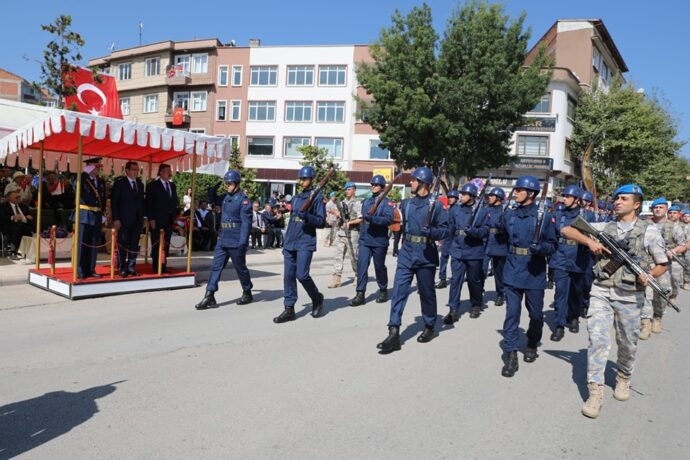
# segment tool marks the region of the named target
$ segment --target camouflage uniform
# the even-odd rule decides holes
[[[346,231],[339,227],[336,236],[336,250],[334,258],[334,267],[333,276],[342,276],[345,258],[350,258],[347,253],[349,245],[347,241]],[[350,220],[362,219],[362,203],[354,198],[342,202],[343,211],[346,212]],[[352,245],[354,259],[356,262],[358,257],[359,229],[359,225],[350,227],[350,238]],[[356,275],[356,264],[352,268]],[[343,209],[347,206],[347,210]]]
[[[690,223],[681,223],[681,226],[684,228],[686,241],[690,242]],[[686,251],[683,255],[686,265],[686,266],[690,267],[690,250],[686,250]],[[684,274],[685,283],[690,283],[690,271],[686,271]]]
[[[619,374],[629,378],[634,368],[637,344],[640,332],[641,307],[644,303],[644,290],[635,286],[635,275],[625,267],[621,267],[610,279],[604,279],[600,276],[601,268],[610,260],[605,257],[600,257],[594,268],[595,278],[592,289],[587,324],[589,335],[588,364],[587,378],[589,383],[604,384],[604,372],[611,345],[611,328],[615,330],[618,349],[617,367]],[[668,263],[664,248],[659,243],[664,241],[657,227],[646,224],[639,219],[633,224],[614,222],[591,224],[598,229],[615,236],[619,239],[630,238],[631,253],[644,260],[643,265]]]
[[[687,239],[685,232],[681,224],[666,220],[661,223],[655,223],[651,222],[660,232],[664,241],[665,250],[669,250],[685,243]],[[659,283],[663,288],[672,290],[671,295],[672,298],[677,297],[678,291],[683,285],[683,270],[677,262],[671,261],[666,272],[658,278]],[[662,299],[649,288],[647,290],[647,299],[652,299],[651,304],[646,301],[642,314],[642,319],[658,318],[662,318],[665,312],[666,304]]]

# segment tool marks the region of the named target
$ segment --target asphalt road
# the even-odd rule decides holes
[[[354,291],[352,283],[335,290],[325,289],[330,279],[331,247],[318,251],[311,272],[327,297],[324,318],[311,319],[309,301],[301,287],[299,305],[305,306],[295,322],[275,326],[271,320],[282,310],[282,258],[276,250],[249,255],[257,302],[243,307],[233,304],[241,291],[232,270],[227,270],[217,296],[221,307],[200,313],[192,307],[203,296],[204,288],[127,295],[71,302],[27,285],[3,287],[0,311],[0,458],[72,459],[129,458],[429,459],[444,458],[688,458],[690,451],[687,428],[690,424],[690,371],[688,365],[690,311],[667,313],[662,334],[640,344],[631,400],[622,403],[612,399],[613,367],[608,368],[603,414],[595,421],[579,414],[586,394],[586,328],[554,344],[546,327],[538,361],[529,365],[520,360],[520,370],[513,379],[502,378],[500,342],[504,308],[494,306],[492,281],[488,282],[487,307],[479,319],[470,319],[467,311],[453,328],[444,327],[432,342],[420,345],[414,338],[421,330],[418,294],[411,295],[404,317],[402,350],[387,356],[377,355],[376,343],[385,337],[389,304],[374,304],[375,282],[370,281],[367,305],[356,308],[346,306]],[[195,258],[197,269],[208,268],[209,258]],[[437,291],[441,307],[447,302],[448,289]],[[389,256],[388,267],[392,283],[396,260]],[[690,293],[681,290],[680,305],[688,305]],[[547,306],[554,292],[547,291]]]

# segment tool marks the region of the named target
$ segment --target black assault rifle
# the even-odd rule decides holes
[[[430,226],[433,218],[433,214],[436,202],[438,199],[439,191],[441,183],[441,176],[445,174],[445,163],[447,159],[443,158],[437,175],[431,189],[428,213],[425,220],[424,226],[426,227]]]
[[[538,215],[534,233],[532,239],[532,244],[537,244],[541,239],[541,235],[544,222],[546,215],[546,197],[548,192],[549,176],[547,175],[545,179],[541,194],[541,197],[538,209]]]
[[[480,210],[485,207],[485,197],[488,190],[490,186],[490,182],[493,176],[490,174],[475,203],[475,205],[471,219],[471,227],[474,227],[477,219],[480,213]]]
[[[338,223],[339,227],[343,229],[345,233],[348,252],[349,252],[352,268],[355,274],[357,273],[357,263],[355,259],[355,255],[353,250],[353,246],[351,238],[351,232],[348,223],[351,219],[347,205],[343,206],[344,201],[342,204],[337,199],[335,203],[340,216],[340,218]]]
[[[602,231],[599,231],[579,215],[570,225],[574,228],[585,234],[595,237],[611,254],[611,260],[603,267],[603,271],[606,275],[611,276],[619,269],[623,266],[625,266],[638,277],[642,274],[647,275],[647,285],[651,287],[665,302],[678,312],[681,310],[671,300],[669,296],[670,290],[665,289],[650,275],[646,272],[632,256],[630,256],[623,245],[612,236]]]

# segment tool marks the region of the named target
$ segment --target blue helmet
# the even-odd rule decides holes
[[[521,188],[539,193],[540,189],[539,179],[533,176],[522,176],[518,178],[514,188]]]
[[[661,197],[654,200],[651,205],[652,208],[661,205],[667,205],[668,207],[668,203],[667,200],[663,197]]]
[[[614,199],[620,194],[633,194],[643,196],[644,194],[642,189],[639,185],[635,184],[627,184],[618,188],[614,193]]]
[[[347,190],[349,188],[356,188],[356,184],[354,182],[350,181],[346,182],[346,183],[344,187],[344,190]]]
[[[418,168],[412,173],[412,177],[416,179],[421,182],[429,185],[433,183],[434,179],[434,175],[430,168],[423,166]]]
[[[504,200],[505,198],[505,193],[503,189],[499,187],[495,187],[490,190],[488,194],[489,196],[493,195],[500,199],[500,200]]]
[[[459,198],[459,194],[458,190],[452,189],[454,190],[450,190],[447,195],[448,198],[453,198],[457,199]]]
[[[385,178],[381,175],[374,175],[370,181],[370,185],[375,185],[382,186],[382,187],[386,186],[386,182]]]
[[[675,211],[679,212],[681,211],[680,206],[676,205],[673,205],[669,207],[668,211]]]
[[[315,176],[315,172],[313,167],[311,166],[303,166],[300,170],[298,175],[298,179],[309,178],[313,179]]]
[[[582,191],[578,185],[570,185],[566,186],[562,193],[563,196],[571,196],[575,197],[579,199],[582,195]]]
[[[682,211],[681,214],[681,215],[685,216],[683,215],[690,215],[690,209],[686,209]]]
[[[336,196],[336,192],[330,192],[329,194],[329,198],[335,197]]]
[[[599,210],[603,210],[606,209],[606,205],[604,201],[600,199],[598,199],[597,202],[597,206]]]
[[[583,201],[594,202],[594,198],[593,193],[588,191],[584,191],[581,197]]]
[[[471,195],[472,197],[476,197],[478,193],[478,189],[475,185],[471,183],[466,183],[468,184],[463,185],[460,190],[460,193],[465,193]]]
[[[241,177],[240,173],[236,170],[228,170],[224,175],[224,182],[228,183],[231,182],[238,184],[241,182]]]

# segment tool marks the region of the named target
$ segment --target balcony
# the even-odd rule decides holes
[[[171,85],[187,85],[191,83],[191,76],[190,71],[184,70],[183,66],[177,65],[171,65],[166,68],[166,84]]]
[[[172,107],[168,107],[166,111],[164,119],[166,123],[168,123],[172,124],[174,120],[174,108]],[[187,110],[184,110],[182,120],[182,125],[187,124],[189,124],[191,120],[191,116]]]

